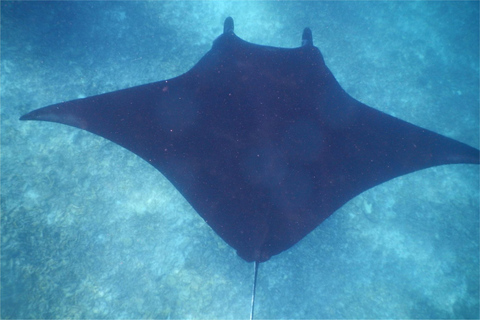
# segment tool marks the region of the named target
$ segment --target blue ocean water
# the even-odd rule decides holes
[[[309,26],[329,68],[346,91],[362,102],[397,117],[477,147],[479,143],[479,2],[466,2],[74,2],[1,2],[1,318],[108,318],[233,319],[248,318],[253,267],[236,256],[235,251],[220,239],[158,171],[130,152],[99,137],[80,130],[56,124],[17,121],[20,114],[53,103],[106,92],[177,76],[192,67],[209,49],[213,40],[222,32],[224,17],[233,16],[237,35],[250,42],[281,47],[299,47],[303,28]],[[376,187],[349,202],[293,248],[260,265],[257,292],[257,318],[479,318],[479,166],[450,165],[419,171]]]

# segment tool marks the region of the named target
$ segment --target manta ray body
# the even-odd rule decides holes
[[[235,249],[240,257],[247,261],[263,262],[293,246],[349,200],[366,190],[396,177],[434,166],[459,163],[479,164],[479,150],[460,142],[406,122],[369,107],[353,98],[345,92],[327,67],[319,49],[314,46],[311,29],[304,29],[301,47],[288,49],[257,45],[244,41],[234,34],[233,18],[226,18],[223,33],[215,40],[211,49],[191,70],[175,78],[44,107],[22,116],[20,120],[38,120],[56,122],[83,129],[108,139],[138,155],[164,174],[219,236]]]

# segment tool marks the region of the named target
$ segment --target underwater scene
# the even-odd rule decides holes
[[[249,319],[254,267],[236,255],[235,250],[219,237],[163,175],[134,153],[87,131],[55,123],[18,120],[25,113],[55,103],[82,98],[176,77],[190,70],[212,46],[213,41],[223,32],[224,20],[231,15],[235,21],[235,34],[248,42],[276,47],[293,48],[301,45],[303,28],[309,27],[327,65],[346,92],[363,103],[388,114],[477,148],[479,144],[479,2],[475,1],[338,1],[72,1],[29,2],[1,1],[1,149],[1,319]],[[460,164],[440,166],[404,175],[370,189],[348,202],[297,244],[260,265],[256,288],[255,319],[479,319],[479,166]]]

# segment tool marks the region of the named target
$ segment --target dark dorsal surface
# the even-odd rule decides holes
[[[165,175],[212,228],[245,260],[262,262],[294,245],[349,200],[367,189],[399,176],[433,166],[458,163],[479,163],[479,151],[467,145],[406,122],[371,108],[354,99],[343,90],[325,64],[319,49],[313,46],[311,29],[304,29],[301,47],[290,49],[261,46],[246,42],[234,34],[233,18],[226,18],[224,32],[215,40],[211,49],[190,71],[176,78],[53,105],[33,111],[21,117],[22,120],[40,120],[62,123],[89,131],[121,145],[144,159]]]

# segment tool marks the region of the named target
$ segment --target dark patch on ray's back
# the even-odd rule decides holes
[[[318,126],[316,122],[310,119],[301,119],[288,126],[282,139],[282,153],[286,155],[289,161],[296,162],[307,163],[315,161],[325,150],[324,142],[325,142],[322,131]]]
[[[197,119],[199,115],[200,108],[191,97],[190,93],[184,91],[180,92],[170,85],[168,81],[164,81],[158,85],[158,89],[159,93],[156,99],[154,108],[155,112],[154,115],[157,122],[157,125],[165,130],[169,130],[174,134],[188,129]],[[176,108],[165,108],[164,105],[171,105],[175,104]]]

